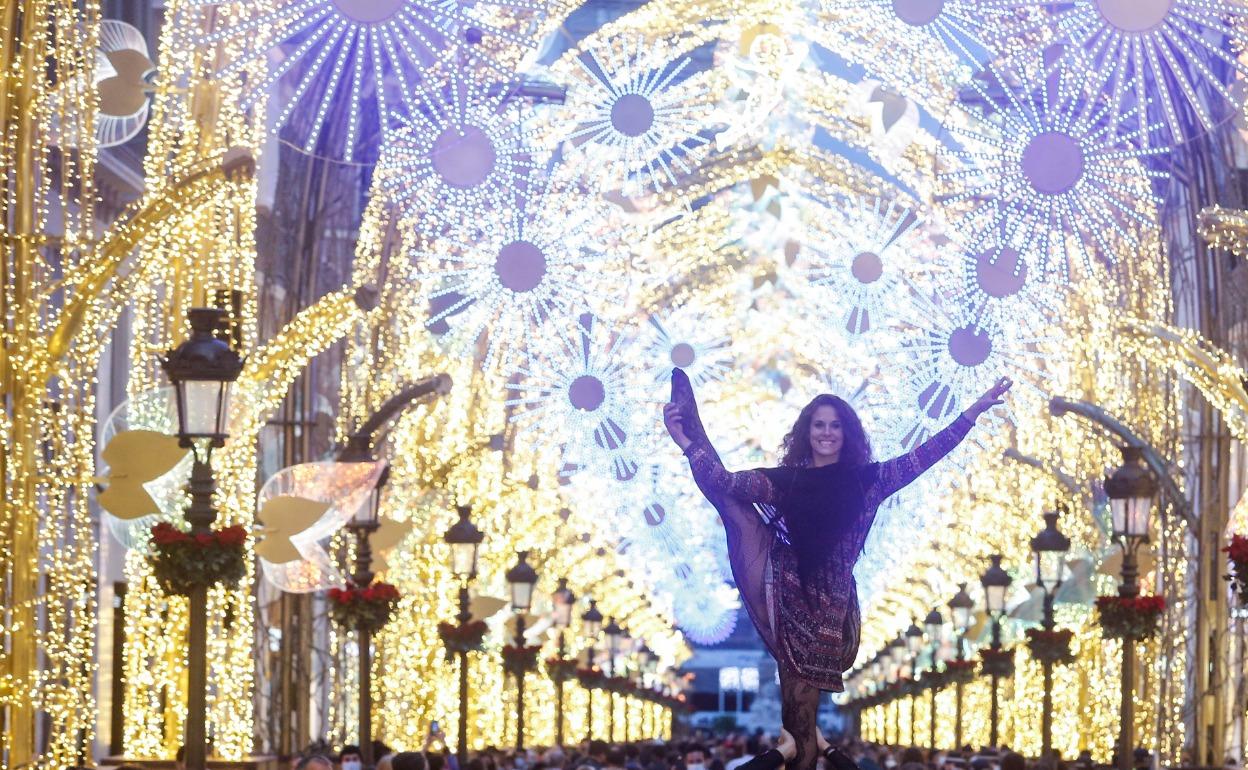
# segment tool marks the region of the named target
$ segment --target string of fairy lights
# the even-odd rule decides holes
[[[1065,755],[1085,748],[1104,760],[1112,748],[1118,653],[1091,622],[1090,597],[1111,590],[1099,479],[1117,460],[1109,440],[1047,410],[1051,395],[1098,403],[1181,465],[1175,376],[1199,388],[1239,434],[1246,398],[1234,363],[1191,333],[1170,330],[1169,279],[1158,242],[1155,155],[1242,110],[1238,96],[1198,61],[1211,56],[1242,72],[1213,40],[1243,43],[1243,9],[1228,0],[1188,0],[1103,14],[1023,0],[907,6],[880,0],[652,0],[574,40],[537,46],[575,10],[573,3],[485,2],[442,14],[420,0],[220,2],[173,0],[161,35],[147,149],[148,200],[197,201],[138,235],[136,266],[116,283],[125,293],[88,302],[91,334],[54,359],[39,345],[60,320],[46,299],[59,283],[21,239],[50,229],[48,208],[6,244],[24,271],[6,288],[8,389],[46,371],[58,405],[27,400],[2,423],[8,488],[0,557],[17,575],[8,625],[0,702],[29,729],[0,736],[12,764],[33,760],[35,712],[51,716],[43,765],[69,766],[92,733],[93,540],[87,491],[94,469],[92,379],[105,327],[128,302],[133,336],[128,394],[135,423],[162,382],[154,354],[176,344],[188,306],[225,303],[248,364],[231,421],[232,441],[214,458],[220,524],[254,523],[258,429],[310,356],[344,338],[339,428],[344,436],[401,385],[443,371],[456,383],[450,395],[408,410],[383,447],[394,471],[384,514],[415,525],[386,563],[405,605],[377,641],[378,735],[398,748],[419,747],[433,718],[455,730],[455,667],[443,658],[435,623],[453,616],[453,581],[438,543],[456,504],[470,504],[487,538],[475,592],[498,597],[517,549],[534,553],[545,597],[559,577],[647,643],[668,671],[731,631],[738,615],[721,530],[657,423],[669,367],[693,373],[710,435],[731,467],[769,464],[794,412],[815,393],[833,390],[859,406],[881,456],[904,450],[939,428],[1001,372],[1019,380],[1007,418],[993,420],[941,468],[884,509],[857,571],[865,612],[861,661],[979,572],[988,553],[1003,553],[1016,582],[1008,644],[1030,625],[1027,543],[1041,512],[1064,500],[1082,583],[1058,604],[1058,625],[1075,631],[1076,663],[1058,670],[1053,730]],[[234,148],[258,153],[267,132],[282,132],[306,152],[377,165],[375,187],[360,227],[352,284],[311,306],[271,341],[257,337],[254,181],[192,191],[174,183]],[[38,0],[27,13],[53,20],[29,32],[56,65],[55,79],[25,73],[34,124],[78,152],[59,154],[60,174],[31,174],[32,200],[79,200],[57,234],[66,271],[91,287],[94,90],[90,89],[98,5]],[[185,602],[161,594],[138,547],[126,556],[124,753],[167,757],[182,738]],[[1138,729],[1166,761],[1177,759],[1184,737],[1187,538],[1174,516],[1158,521],[1156,566],[1143,582],[1169,599],[1160,640],[1142,647]],[[255,617],[251,573],[241,588],[209,595],[209,732],[217,755],[237,761],[253,751]],[[472,658],[471,745],[503,744],[515,733],[498,650],[510,637],[502,615],[492,618],[487,651]],[[1039,669],[1020,652],[1005,691],[1004,742],[1035,754]],[[346,741],[356,724],[352,642],[331,633],[329,737]],[[866,737],[918,743],[934,712],[924,696],[863,711]],[[568,734],[606,734],[605,696],[570,685],[565,696]],[[530,743],[553,741],[554,686],[541,674],[529,677]],[[662,737],[671,723],[663,707],[616,697],[619,730]],[[1210,211],[1201,230],[1218,246],[1243,246],[1236,213]],[[986,742],[985,683],[968,685],[964,737]],[[952,743],[950,692],[936,696],[937,743]],[[379,307],[365,312],[351,298],[365,284],[378,288]],[[0,151],[11,166],[27,163],[13,131]],[[1195,53],[1189,69],[1163,53],[1178,46]],[[572,626],[568,652],[581,656],[588,642]],[[47,170],[51,143],[43,140],[32,160]],[[179,497],[162,499],[162,516],[176,517]],[[554,633],[533,636],[553,656]],[[1149,91],[1147,75],[1178,90]]]

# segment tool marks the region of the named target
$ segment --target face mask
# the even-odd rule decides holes
[[[342,770],[361,770],[362,764],[359,760],[348,760],[341,763]]]
[[[696,763],[694,764],[687,764],[687,770],[705,770],[705,765],[701,763]]]

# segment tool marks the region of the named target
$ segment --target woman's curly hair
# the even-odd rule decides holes
[[[820,394],[810,401],[800,412],[792,428],[782,441],[780,465],[784,467],[804,467],[811,462],[810,427],[814,412],[821,406],[832,406],[836,411],[841,423],[843,438],[840,461],[854,467],[869,464],[873,459],[871,445],[858,416],[850,404],[840,397],[829,394]]]

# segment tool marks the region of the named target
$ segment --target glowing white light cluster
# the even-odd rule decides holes
[[[518,409],[511,419],[526,439],[538,447],[553,446],[562,447],[566,463],[608,473],[618,481],[630,481],[638,471],[638,451],[642,438],[638,428],[653,431],[654,410],[643,415],[636,397],[641,371],[633,340],[587,314],[571,324],[553,324],[543,331],[544,342],[530,345],[528,358],[514,370],[520,382],[509,382],[506,387],[514,396],[505,403]]]
[[[437,225],[464,227],[499,210],[508,211],[522,207],[526,197],[541,187],[540,175],[546,162],[530,144],[530,133],[520,121],[509,92],[492,93],[488,87],[459,77],[448,77],[425,90],[424,111],[406,120],[391,144],[383,148],[379,174],[383,194],[408,215],[421,218],[424,231],[437,232]]]
[[[564,193],[549,192],[521,200],[517,206],[486,211],[482,218],[456,228],[437,242],[435,250],[410,253],[414,281],[418,281],[429,304],[428,326],[460,355],[472,355],[483,335],[487,342],[483,364],[488,370],[511,359],[519,347],[541,336],[544,324],[574,316],[587,307],[620,301],[611,281],[597,280],[598,272],[620,256],[607,241],[593,235],[604,219],[602,208]]]
[[[513,30],[500,18],[525,16],[540,11],[543,4],[526,0],[464,4],[434,0],[278,0],[272,10],[245,22],[226,26],[199,39],[199,45],[227,44],[247,52],[222,68],[219,77],[229,77],[264,60],[268,64],[266,76],[248,85],[243,95],[245,109],[275,99],[274,131],[288,126],[306,151],[318,151],[348,160],[358,158],[364,148],[390,144],[402,120],[412,120],[420,113],[427,96],[422,89],[427,70],[472,39],[524,49],[533,43],[530,37]],[[473,56],[496,72],[511,74],[508,64],[489,55],[490,45],[473,45]],[[230,5],[242,0],[206,1],[203,6]]]
[[[566,108],[559,113],[560,132],[565,138],[564,151],[593,185],[604,190],[618,190],[631,197],[659,191],[678,182],[678,175],[691,173],[705,155],[707,121],[712,109],[705,89],[690,74],[689,58],[668,61],[655,53],[663,49],[638,36],[583,50],[575,59],[576,67],[570,68]]]
[[[1248,47],[1248,7],[1236,0],[1077,0],[1055,4],[1041,0],[991,0],[986,4],[1007,11],[998,33],[1003,40],[1035,32],[1052,32],[1054,41],[1068,43],[1069,66],[1083,68],[1094,75],[1097,89],[1110,97],[1117,110],[1130,113],[1139,105],[1151,102],[1162,112],[1166,140],[1184,140],[1243,110],[1244,93],[1228,84],[1227,72],[1235,72],[1240,79],[1248,76],[1248,64],[1232,52]]]
[[[1093,271],[1097,262],[1114,259],[1116,240],[1139,244],[1140,230],[1150,226],[1150,209],[1156,200],[1149,183],[1165,175],[1146,166],[1147,157],[1159,151],[1141,147],[1145,129],[1129,125],[1136,112],[1116,113],[1094,98],[1085,78],[1054,71],[1035,77],[993,66],[967,84],[973,95],[965,98],[959,119],[947,122],[950,139],[945,149],[940,179],[950,206],[967,208],[967,221],[959,223],[969,239],[999,251],[1016,250],[1037,276],[1067,281],[1073,271]]]

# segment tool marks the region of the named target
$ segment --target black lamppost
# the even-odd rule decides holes
[[[960,662],[965,661],[964,649],[965,635],[971,624],[974,603],[966,590],[966,583],[961,583],[958,591],[948,603],[950,609],[955,643],[955,659]],[[955,682],[955,749],[960,750],[962,746],[962,722],[964,683],[960,673]]]
[[[991,648],[995,654],[1001,652],[1001,620],[1004,615],[1007,590],[1012,583],[1012,577],[1001,567],[1002,556],[998,554],[990,555],[991,565],[981,577],[981,584],[984,588],[986,610],[991,622]],[[998,746],[999,709],[998,693],[1000,673],[995,666],[991,671],[990,736],[990,745],[994,748]]]
[[[900,634],[886,646],[885,651],[888,661],[890,671],[888,679],[890,685],[896,685],[901,679],[903,674],[902,669],[906,661],[907,646],[903,638]],[[901,744],[900,735],[900,698],[895,689],[890,695],[893,711],[893,745]]]
[[[904,633],[905,644],[911,664],[912,677],[917,679],[918,667],[918,658],[923,646],[923,630],[918,628],[917,621],[913,621]],[[918,690],[913,681],[910,690],[910,743],[913,747],[919,744],[915,733],[917,694]]]
[[[591,599],[589,603],[589,609],[581,616],[583,633],[589,641],[586,651],[586,667],[592,669],[595,664],[595,650],[598,637],[602,629],[603,616],[596,606],[596,601]],[[586,721],[586,740],[591,740],[593,736],[592,724],[593,706],[593,689],[587,688],[587,696],[585,717]]]
[[[557,632],[557,658],[562,662],[566,655],[565,631],[570,626],[572,610],[577,598],[568,587],[566,578],[559,578],[557,590],[552,594],[553,622]],[[556,746],[562,746],[564,735],[564,715],[563,676],[556,676],[555,683],[557,705],[556,716]]]
[[[366,505],[360,507],[346,526],[356,538],[356,562],[352,580],[359,589],[368,588],[375,576],[372,567],[370,536],[381,526],[379,521],[382,493],[390,473],[387,466],[379,476]],[[363,767],[372,767],[374,762],[371,727],[371,631],[361,618],[357,629],[359,636],[358,669],[359,687],[358,700],[359,722],[359,745]]]
[[[604,629],[608,642],[608,668],[607,673],[608,679],[613,679],[615,674],[615,661],[620,645],[627,636],[625,630],[617,624],[613,616]],[[614,743],[615,737],[615,709],[613,683],[609,683],[608,695],[609,699],[608,740]]]
[[[1148,541],[1151,510],[1158,488],[1157,482],[1142,461],[1141,447],[1128,445],[1121,448],[1123,462],[1103,484],[1110,501],[1113,535],[1122,550],[1121,582],[1118,589],[1119,597],[1133,598],[1139,595],[1137,552],[1140,546]],[[1120,727],[1117,755],[1119,769],[1131,769],[1134,749],[1133,723],[1134,717],[1135,639],[1127,635],[1122,640],[1122,661]]]
[[[192,334],[162,359],[161,365],[175,390],[179,446],[192,450],[193,464],[187,491],[191,500],[184,513],[192,536],[209,532],[217,516],[212,500],[215,484],[211,463],[212,450],[223,446],[227,437],[226,426],[231,387],[241,372],[243,364],[239,356],[219,334],[226,319],[226,311],[214,308],[193,308],[187,312]],[[188,595],[187,676],[187,713],[184,738],[186,767],[190,770],[204,770],[206,757],[207,586],[201,585],[191,589]]]
[[[924,622],[929,642],[932,646],[932,650],[929,671],[932,676],[936,677],[938,664],[937,655],[941,640],[941,634],[943,627],[943,618],[938,610],[934,609],[927,616]],[[929,747],[934,751],[936,747],[936,700],[938,687],[934,686],[929,689],[930,695],[929,722]]]
[[[519,551],[517,563],[504,574],[511,592],[512,608],[516,618],[515,646],[522,650],[525,646],[525,616],[531,607],[533,591],[539,577],[532,566],[527,563],[527,551]],[[525,706],[525,671],[519,666],[515,672],[517,691],[517,729],[515,749],[522,752],[524,746]]]
[[[459,612],[455,618],[461,627],[471,620],[468,583],[476,577],[479,546],[484,538],[483,534],[469,519],[471,508],[467,506],[458,506],[457,511],[460,519],[444,534],[444,541],[451,545],[452,571],[460,581],[459,598]],[[460,768],[467,762],[468,678],[468,657],[466,649],[459,652],[459,689],[460,701],[457,746],[457,756]]]
[[[1058,515],[1066,509],[1059,504],[1058,511],[1044,513],[1045,527],[1031,540],[1031,549],[1035,553],[1036,567],[1036,581],[1043,591],[1043,605],[1042,628],[1047,632],[1052,632],[1055,627],[1053,603],[1055,595],[1065,578],[1066,557],[1071,545],[1070,539],[1059,532],[1057,526]],[[1041,760],[1051,757],[1052,706],[1052,673],[1053,661],[1047,657],[1041,661],[1043,673],[1043,699],[1041,720],[1042,742]]]

